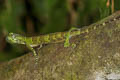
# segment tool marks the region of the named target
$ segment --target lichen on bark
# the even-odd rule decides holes
[[[39,61],[37,65],[35,65],[35,59],[32,53],[27,54],[23,56],[4,63],[0,64],[0,76],[1,80],[97,80],[98,78],[102,80],[103,78],[106,79],[111,79],[113,78],[109,76],[112,75],[115,79],[115,75],[119,76],[120,74],[120,35],[119,37],[120,31],[120,19],[118,19],[98,28],[92,30],[88,33],[83,34],[78,36],[73,37],[70,39],[70,43],[75,43],[77,47],[73,48],[72,46],[65,48],[63,43],[51,44],[46,45],[42,48],[37,50],[39,58]],[[109,20],[117,16],[120,16],[120,10],[112,15],[102,20],[85,28],[87,28],[91,27]]]

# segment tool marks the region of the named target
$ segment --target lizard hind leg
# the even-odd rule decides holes
[[[69,47],[70,45],[69,38],[70,40],[70,31],[66,34],[65,38],[66,37],[64,44],[64,47]]]
[[[69,41],[71,37],[72,37],[70,33],[72,33],[70,32],[76,29],[77,29],[79,28],[72,27],[68,32],[66,35],[65,44],[64,42],[64,47],[69,47],[70,46],[70,42]],[[72,47],[75,47],[76,45],[77,44],[72,44]]]

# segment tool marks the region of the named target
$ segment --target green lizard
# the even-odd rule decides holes
[[[35,57],[36,56],[38,56],[37,55],[36,50],[35,52],[34,47],[39,46],[41,47],[39,48],[41,48],[43,44],[48,44],[55,43],[64,42],[64,47],[69,47],[70,45],[69,41],[71,37],[78,35],[85,34],[83,33],[88,33],[93,30],[97,29],[102,26],[106,26],[104,25],[111,23],[113,21],[119,20],[120,19],[120,15],[119,15],[115,17],[105,21],[99,24],[91,26],[91,27],[79,29],[78,28],[74,29],[70,29],[69,31],[65,32],[59,32],[48,34],[37,36],[31,37],[27,37],[17,34],[13,33],[9,33],[6,39],[7,39],[7,41],[11,43],[22,44],[26,45],[33,53]],[[36,58],[37,61],[37,57]]]
[[[36,56],[38,56],[37,55],[36,50],[35,52],[34,47],[39,46],[41,47],[39,48],[41,48],[43,44],[48,44],[55,43],[64,42],[64,47],[66,47],[70,46],[69,39],[73,36],[81,34],[81,30],[77,28],[72,29],[74,28],[70,29],[68,32],[59,32],[43,35],[31,37],[27,37],[14,33],[9,33],[6,39],[9,43],[13,43],[26,45],[33,53],[35,57]],[[36,58],[37,61],[37,57]]]

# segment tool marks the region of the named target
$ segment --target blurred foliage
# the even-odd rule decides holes
[[[16,44],[17,45],[12,45],[6,42],[5,38],[9,32],[13,32],[26,35],[31,36],[49,33],[53,32],[64,31],[69,29],[74,26],[74,27],[78,27],[80,28],[95,22],[113,13],[111,12],[114,11],[114,12],[120,9],[120,6],[117,6],[120,4],[120,0],[2,0],[0,2],[0,44],[0,61],[8,60],[24,54],[24,53],[28,52],[27,48],[22,48],[23,46],[22,47]],[[114,4],[114,8],[112,5]]]

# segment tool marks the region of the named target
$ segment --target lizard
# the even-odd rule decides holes
[[[25,45],[32,51],[34,56],[36,56],[36,61],[38,60],[37,56],[37,52],[35,51],[34,47],[39,46],[41,47],[39,48],[41,48],[43,44],[48,44],[57,43],[64,42],[64,47],[69,47],[70,45],[69,41],[71,37],[79,35],[86,33],[88,33],[94,29],[94,30],[100,28],[98,27],[105,26],[107,24],[111,23],[113,21],[120,20],[120,15],[113,17],[109,20],[107,20],[98,24],[94,25],[90,26],[92,27],[82,28],[74,28],[73,30],[73,28],[68,31],[63,32],[59,32],[47,34],[38,36],[30,37],[23,36],[19,34],[13,33],[9,33],[7,37],[6,38],[7,41],[11,43],[21,44]]]
[[[64,45],[64,47],[66,47],[70,46],[69,39],[70,38],[73,36],[80,34],[80,29],[74,28],[70,29],[69,31],[65,32],[58,32],[49,34],[43,35],[38,36],[30,37],[23,36],[19,34],[13,33],[12,32],[8,34],[8,36],[6,38],[7,42],[11,43],[12,44],[16,43],[17,44],[21,44],[26,45],[28,49],[30,49],[33,53],[34,56],[36,56],[36,63],[38,59],[37,57],[37,53],[34,48],[35,47],[39,46],[39,48],[42,48],[43,43],[44,44],[57,43],[61,42],[65,42]],[[73,31],[74,30],[76,31]]]

